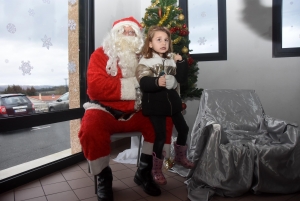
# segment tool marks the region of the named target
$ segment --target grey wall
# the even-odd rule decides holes
[[[272,58],[272,0],[227,0],[227,49],[228,59],[225,61],[219,61],[199,62],[199,72],[197,85],[199,88],[214,89],[254,89],[260,97],[263,106],[267,115],[297,123],[300,125],[300,107],[298,103],[300,99],[300,57]],[[151,5],[151,0],[144,1],[126,0],[110,0],[109,6],[106,1],[96,1],[96,47],[101,45],[100,40],[111,27],[111,25],[115,19],[129,15],[133,15],[140,21],[145,12],[145,8]],[[185,118],[190,127],[191,132],[198,108],[199,100],[194,99],[192,100],[186,100],[187,108],[185,112]]]

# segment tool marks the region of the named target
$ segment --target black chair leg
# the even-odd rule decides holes
[[[95,174],[94,178],[94,182],[95,190],[95,194],[97,194],[97,176]]]
[[[139,138],[139,145],[138,152],[137,163],[137,167],[139,167],[140,157],[140,153],[141,145],[142,135],[140,135]]]

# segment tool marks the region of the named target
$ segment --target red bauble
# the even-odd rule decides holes
[[[182,27],[185,28],[187,27],[186,24],[183,24]]]
[[[189,31],[185,29],[183,29],[180,31],[180,35],[183,36],[187,36],[189,33]]]
[[[186,109],[187,107],[187,106],[183,101],[182,103],[182,111]]]
[[[191,65],[195,62],[194,61],[191,56],[190,58],[189,56],[188,60],[188,64]]]
[[[171,33],[174,33],[178,30],[174,27],[172,27],[170,30]]]

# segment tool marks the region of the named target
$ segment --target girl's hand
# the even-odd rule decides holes
[[[160,77],[159,77],[158,81],[158,85],[161,87],[166,87],[166,82],[165,75],[164,75]]]
[[[173,59],[176,61],[174,62],[181,61],[182,60],[182,56],[178,54],[174,54]]]

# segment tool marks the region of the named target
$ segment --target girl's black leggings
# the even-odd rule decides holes
[[[156,156],[161,159],[162,157],[162,152],[166,139],[166,116],[149,116],[151,122],[154,128],[155,134],[155,139],[153,148],[153,152],[155,152]],[[176,144],[184,146],[186,145],[187,136],[189,129],[189,128],[181,112],[172,115],[172,120],[175,127],[178,133],[177,140]]]

